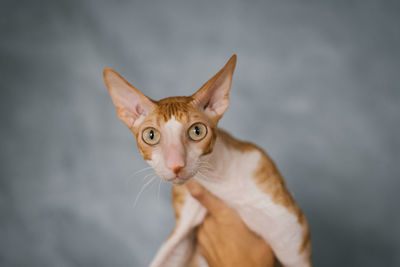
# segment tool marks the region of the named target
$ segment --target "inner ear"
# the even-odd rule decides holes
[[[236,55],[233,55],[228,61],[222,69],[209,80],[192,96],[197,105],[203,109],[207,114],[218,119],[222,117],[229,105],[229,93],[231,86],[234,71],[236,63]]]
[[[117,112],[118,117],[131,129],[137,119],[150,113],[154,109],[156,105],[154,101],[142,94],[140,91],[130,84],[121,76],[115,71],[109,68],[105,68],[103,74],[105,83],[113,102],[116,106]]]
[[[204,110],[207,109],[208,105],[209,107],[210,102],[209,100],[203,107]]]

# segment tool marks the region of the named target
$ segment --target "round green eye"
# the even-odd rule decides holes
[[[142,138],[144,142],[150,145],[154,145],[158,143],[160,140],[161,136],[159,131],[154,128],[150,127],[144,130],[142,134]]]
[[[188,133],[190,139],[194,141],[198,141],[202,139],[206,136],[207,132],[207,128],[204,124],[200,123],[195,123],[189,128]]]

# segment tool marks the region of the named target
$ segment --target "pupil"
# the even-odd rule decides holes
[[[198,126],[195,126],[195,133],[196,135],[200,135],[200,130]]]
[[[154,137],[154,132],[152,129],[149,134],[150,139],[153,139]]]

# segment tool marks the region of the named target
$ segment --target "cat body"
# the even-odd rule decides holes
[[[189,179],[194,179],[236,211],[248,227],[264,239],[271,247],[280,263],[285,266],[311,266],[311,245],[307,221],[287,189],[283,180],[274,164],[263,150],[250,143],[237,140],[216,126],[229,104],[229,92],[237,56],[233,56],[223,68],[193,95],[189,97],[172,97],[157,101],[147,98],[115,72],[109,69],[104,71],[104,78],[120,118],[134,133],[142,156],[154,169],[160,178],[173,183],[173,204],[176,217],[175,229],[159,250],[151,265],[152,267],[177,266],[188,266],[193,263],[199,266],[208,266],[196,249],[195,228],[204,220],[207,210],[189,194],[184,184]]]

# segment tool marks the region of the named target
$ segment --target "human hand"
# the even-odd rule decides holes
[[[227,266],[231,267],[240,266],[269,267],[274,265],[274,255],[271,249],[262,238],[250,230],[243,222],[239,215],[233,210],[195,181],[192,180],[186,183],[188,189],[192,196],[198,200],[208,211],[208,214],[203,222],[198,228],[197,239],[199,250],[211,267],[223,267]]]

